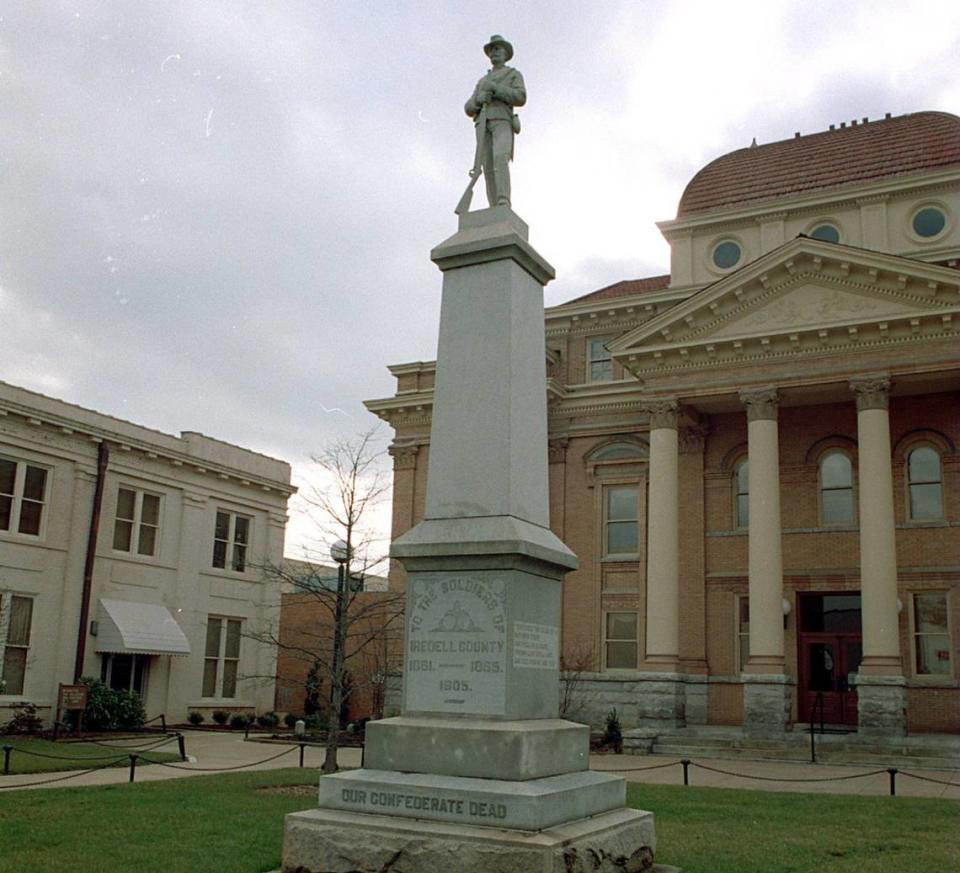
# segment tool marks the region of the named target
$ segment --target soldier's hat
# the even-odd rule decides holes
[[[490,40],[483,48],[485,54],[489,57],[493,47],[498,45],[505,48],[507,55],[506,61],[512,59],[514,53],[512,45],[502,35],[496,34],[491,36]]]

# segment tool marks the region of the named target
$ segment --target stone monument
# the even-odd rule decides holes
[[[367,724],[364,768],[320,778],[319,808],[286,816],[283,873],[522,873],[638,873],[651,867],[655,840],[652,813],[626,809],[624,779],[588,770],[589,728],[558,718],[561,582],[577,559],[549,528],[543,287],[555,271],[529,243],[527,225],[499,198],[500,180],[490,208],[460,214],[458,231],[430,253],[444,276],[425,519],[394,542],[391,552],[407,569],[403,705],[401,716]],[[495,62],[513,49],[499,36],[484,48]]]

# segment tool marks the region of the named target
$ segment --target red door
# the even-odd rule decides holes
[[[862,655],[862,643],[860,623],[860,599],[858,593],[839,592],[835,593],[800,593],[799,626],[799,713],[801,721],[822,720],[816,699],[821,695],[823,700],[823,723],[833,725],[856,726],[858,722],[857,697],[850,676],[858,670]]]

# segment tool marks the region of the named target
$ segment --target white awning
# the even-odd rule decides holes
[[[108,599],[100,599],[98,609],[95,651],[103,653],[118,653],[164,655],[188,655],[190,651],[189,642],[171,612],[164,606]]]

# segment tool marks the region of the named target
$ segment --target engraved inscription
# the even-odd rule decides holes
[[[502,820],[507,818],[507,804],[449,797],[423,792],[397,791],[376,789],[343,788],[340,797],[342,805],[370,812],[411,815],[415,817],[418,812],[421,816],[444,818],[487,819]]]
[[[513,664],[514,668],[539,669],[557,669],[559,664],[559,628],[545,625],[518,621],[514,623],[513,648]]]
[[[406,657],[406,709],[411,710],[471,714],[501,714],[505,711],[506,631],[504,580],[465,576],[411,579],[409,628]]]

